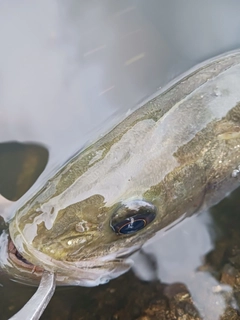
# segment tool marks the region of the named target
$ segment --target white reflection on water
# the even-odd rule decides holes
[[[182,221],[166,232],[161,231],[143,247],[142,251],[134,255],[133,258],[135,263],[133,269],[136,275],[142,279],[148,281],[157,279],[164,283],[184,283],[187,287],[197,308],[202,316],[207,319],[218,319],[224,312],[226,305],[226,293],[231,296],[232,288],[229,286],[221,284],[207,271],[202,271],[198,270],[204,263],[204,258],[208,253],[214,249],[214,223],[208,211],[195,215]],[[154,265],[149,262],[149,258],[154,261]]]

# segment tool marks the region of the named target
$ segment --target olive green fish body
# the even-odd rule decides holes
[[[183,78],[165,91],[146,103],[103,137],[75,156],[31,199],[23,207],[19,209],[10,225],[10,235],[17,249],[25,259],[42,268],[56,272],[60,284],[96,285],[115,277],[128,270],[131,265],[124,257],[139,248],[158,231],[168,226],[181,217],[188,216],[219,201],[239,185],[238,167],[240,163],[240,52],[234,52],[205,63]],[[131,232],[130,218],[124,221],[124,206],[136,211],[130,207],[139,206],[143,213],[132,219],[139,230]],[[144,208],[143,203],[150,204],[150,211]],[[147,215],[152,209],[154,213],[151,219]]]

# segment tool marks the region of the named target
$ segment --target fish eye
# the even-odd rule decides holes
[[[123,203],[119,206],[113,214],[110,225],[114,232],[118,234],[124,234],[126,235],[135,233],[147,226],[151,222],[153,221],[156,215],[156,207],[152,204],[142,200],[135,200],[129,202]]]

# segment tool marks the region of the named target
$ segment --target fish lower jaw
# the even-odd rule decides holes
[[[56,260],[44,254],[40,253],[39,265],[35,265],[24,258],[22,254],[19,253],[10,237],[9,236],[8,247],[8,258],[17,271],[16,281],[27,284],[36,284],[40,279],[44,270],[55,272],[57,285],[63,286],[66,285],[70,285],[90,287],[97,286],[101,284],[104,284],[128,271],[131,267],[133,263],[131,259],[116,259],[117,253],[95,259],[73,262]],[[32,253],[36,257],[35,249],[31,249]],[[11,274],[15,279],[14,272],[12,269]],[[19,278],[19,272],[21,273]],[[125,251],[121,253],[127,252]]]
[[[101,284],[104,284],[117,277],[127,272],[133,265],[133,261],[129,259],[121,260],[123,259],[101,261],[97,260],[81,261],[74,262],[54,261],[55,266],[53,270],[52,268],[48,269],[49,266],[46,265],[46,270],[52,271],[56,273],[56,280],[58,285],[73,285],[89,287],[97,286]],[[51,264],[54,262],[51,260]]]

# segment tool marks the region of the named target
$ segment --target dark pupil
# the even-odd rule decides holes
[[[131,221],[126,223],[126,224],[119,228],[118,232],[124,234],[130,234],[138,231],[144,228],[146,224],[145,220],[141,219],[143,220],[136,220],[132,222]]]
[[[153,204],[145,202],[144,200],[134,200],[127,203],[123,204],[116,209],[112,216],[110,221],[110,225],[114,232],[118,234],[118,235],[122,234],[127,235],[133,234],[144,228],[155,219],[156,215],[156,208]]]
[[[147,211],[143,214],[141,209],[140,211],[141,213],[133,215],[134,216],[125,219],[119,222],[113,223],[112,222],[111,226],[116,233],[121,234],[131,234],[136,232],[142,229],[152,221],[153,221],[155,217],[155,213]]]

